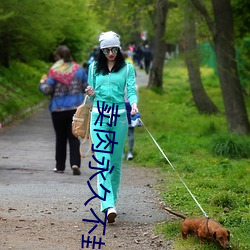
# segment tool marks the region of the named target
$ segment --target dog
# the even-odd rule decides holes
[[[218,242],[223,248],[224,249],[231,249],[231,247],[229,243],[230,239],[230,233],[228,229],[222,227],[220,223],[209,218],[188,218],[185,216],[176,212],[174,212],[170,209],[164,207],[162,208],[174,215],[183,219],[183,222],[181,228],[182,235],[183,239],[187,239],[187,235],[190,234],[196,235],[200,240],[201,242],[205,240]]]

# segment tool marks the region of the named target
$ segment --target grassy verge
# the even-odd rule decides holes
[[[39,104],[43,99],[44,101],[46,97],[39,92],[38,88],[38,84],[41,77],[48,69],[48,65],[42,62],[37,61],[28,65],[23,63],[17,62],[12,62],[9,69],[4,68],[0,66],[0,122],[5,124],[11,119],[7,119],[11,116],[15,119],[23,115],[22,111],[27,110],[32,110],[36,104]]]
[[[169,159],[175,169],[194,195],[202,207],[211,218],[218,221],[231,231],[231,241],[232,249],[250,249],[249,232],[250,234],[249,193],[250,147],[250,138],[228,134],[223,108],[221,93],[218,80],[210,68],[201,68],[203,82],[210,97],[219,108],[221,113],[217,115],[203,115],[199,114],[192,100],[186,69],[182,61],[176,60],[170,62],[164,69],[164,94],[160,94],[144,88],[139,89],[140,102],[139,107],[143,121]],[[163,182],[158,185],[163,201],[174,210],[183,212],[189,217],[202,217],[203,214],[184,186],[175,172],[160,152],[143,127],[135,129],[135,157],[133,161],[137,166],[157,167],[161,173]],[[162,234],[168,239],[175,238],[175,248],[179,250],[184,249],[218,249],[214,244],[206,244],[201,247],[199,241],[194,238],[186,242],[179,238],[181,219],[174,220],[176,221],[159,224],[155,229],[157,233]],[[250,101],[247,99],[247,107],[250,108]]]

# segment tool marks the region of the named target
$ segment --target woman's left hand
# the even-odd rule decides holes
[[[139,113],[137,106],[136,102],[135,104],[134,102],[131,106],[131,114],[132,116],[135,115],[138,111]]]

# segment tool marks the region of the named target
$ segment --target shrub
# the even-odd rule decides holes
[[[247,142],[248,138],[242,138],[238,136],[234,135],[225,135],[227,136],[222,135],[213,139],[211,145],[211,150],[213,154],[234,159],[245,158],[249,158],[250,154],[250,150],[249,141]]]
[[[212,205],[223,208],[227,208],[232,209],[236,207],[237,205],[232,193],[230,194],[227,192],[220,192],[222,193],[215,194],[212,198],[210,202]]]

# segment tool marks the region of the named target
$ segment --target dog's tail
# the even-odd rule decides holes
[[[174,212],[170,209],[166,207],[162,206],[162,208],[172,214],[185,220],[187,217],[184,215],[180,214],[176,212]]]

